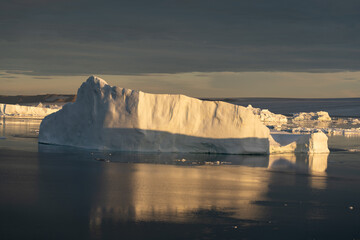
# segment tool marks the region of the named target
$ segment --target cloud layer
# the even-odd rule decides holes
[[[2,69],[13,70],[29,70],[26,74],[43,75],[121,74],[168,73],[191,72],[239,72],[260,71],[317,72],[355,71],[360,69],[360,2],[355,0],[305,0],[301,1],[289,0],[276,1],[262,0],[226,0],[222,1],[208,0],[137,0],[107,1],[81,0],[77,1],[61,0],[2,0],[0,4],[0,65]]]

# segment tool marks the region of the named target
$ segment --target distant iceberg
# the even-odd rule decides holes
[[[16,104],[0,104],[0,116],[10,117],[14,117],[35,118],[39,118],[41,119],[48,115],[58,111],[61,107],[55,107],[51,108],[49,107],[45,107],[41,104],[40,104],[36,106],[25,106]]]
[[[252,111],[254,115],[258,116],[263,123],[267,125],[279,125],[286,124],[288,121],[287,117],[283,115],[280,114],[276,114],[271,112],[267,109],[263,109],[257,108],[252,107],[252,105],[248,105],[247,108]]]
[[[40,126],[39,143],[65,145],[91,149],[105,149],[121,151],[152,152],[183,152],[206,153],[245,154],[269,154],[275,149],[279,150],[282,145],[272,138],[269,130],[261,121],[259,117],[254,115],[252,109],[219,101],[204,101],[182,95],[158,94],[152,94],[111,86],[98,77],[92,76],[79,87],[76,101],[65,105],[61,110],[44,118]],[[328,151],[327,144],[327,137],[321,139],[322,147],[312,148],[301,140],[294,139],[296,147],[292,151],[298,150],[304,152]],[[312,135],[308,135],[309,142],[318,139]],[[276,147],[270,147],[273,143]]]
[[[328,112],[322,111],[320,111],[316,112],[302,112],[293,114],[292,122],[307,121],[315,121],[324,122],[328,122],[332,120],[328,113]]]

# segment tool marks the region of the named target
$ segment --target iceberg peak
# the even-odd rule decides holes
[[[93,75],[89,77],[86,82],[87,83],[95,87],[95,86],[98,87],[102,88],[103,87],[109,84],[106,81],[101,78],[94,75]]]

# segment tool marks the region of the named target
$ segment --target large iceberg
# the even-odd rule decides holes
[[[195,152],[241,154],[269,154],[269,129],[247,108],[223,102],[204,101],[182,95],[156,94],[151,94],[118,87],[111,87],[102,79],[92,76],[79,87],[76,102],[67,104],[59,111],[46,117],[41,123],[39,137],[39,142],[43,143],[65,145],[96,149],[112,149],[122,151],[160,152]]]
[[[61,110],[46,117],[41,123],[39,137],[39,143],[65,145],[93,149],[104,149],[122,151],[151,152],[183,152],[206,153],[247,154],[262,154],[292,152],[302,152],[309,153],[328,152],[327,141],[327,135],[320,133],[313,133],[305,135],[287,134],[280,137],[276,135],[270,135],[270,131],[262,122],[258,114],[254,115],[254,109],[231,104],[219,101],[204,101],[182,95],[152,94],[111,86],[102,79],[92,76],[79,87],[76,102],[66,104]]]

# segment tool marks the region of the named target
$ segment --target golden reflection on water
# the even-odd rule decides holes
[[[297,154],[299,155],[293,154],[275,154],[269,156],[269,162],[268,169],[293,169],[314,172],[325,172],[327,168],[327,160],[330,153],[324,153],[322,154]]]
[[[324,189],[327,187],[326,176],[326,172],[328,160],[329,153],[324,153],[322,154],[308,154],[310,155],[303,154],[297,155],[293,154],[271,155],[269,157],[269,164],[268,168],[276,170],[293,170],[312,173],[310,180],[310,187],[316,189]]]
[[[12,117],[0,117],[0,137],[37,137],[38,135],[39,125],[40,127],[41,120],[37,119],[24,119]]]
[[[99,194],[95,198],[90,217],[90,227],[94,230],[99,229],[103,221],[151,221],[184,222],[192,221],[202,211],[210,211],[229,212],[232,218],[251,220],[263,220],[267,215],[268,207],[253,202],[268,202],[268,189],[272,172],[267,169],[294,169],[306,170],[310,173],[316,171],[318,173],[326,170],[328,153],[319,155],[303,156],[290,155],[274,156],[268,156],[268,167],[254,167],[234,165],[211,166],[207,165],[197,166],[185,166],[150,164],[125,164],[115,163],[105,164],[103,173],[99,185]],[[325,188],[327,184],[315,176],[310,181],[311,188]]]
[[[266,170],[240,166],[203,166],[189,167],[169,165],[141,164],[111,164],[104,169],[104,173],[101,183],[101,190],[93,209],[90,221],[90,225],[94,227],[99,224],[105,219],[110,217],[114,221],[126,220],[130,219],[134,221],[170,221],[181,222],[190,221],[194,213],[204,210],[211,210],[234,209],[232,216],[240,218],[257,220],[261,218],[263,211],[261,206],[252,205],[253,200],[265,199],[264,193],[266,193],[269,174]],[[122,173],[127,172],[126,175],[119,173],[119,168]]]

